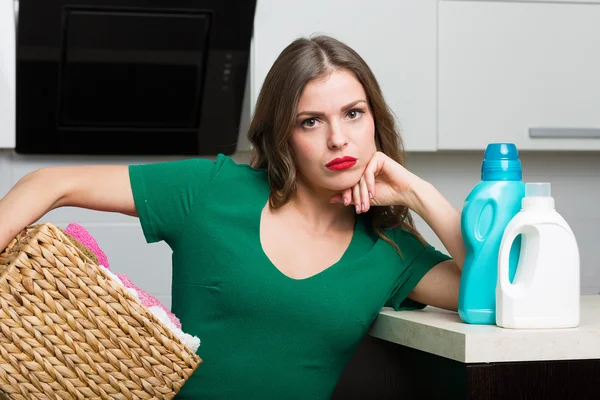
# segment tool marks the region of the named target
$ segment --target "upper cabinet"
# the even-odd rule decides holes
[[[600,149],[600,5],[581,2],[535,2],[441,1],[439,5],[438,112],[438,146],[439,150],[464,149],[484,149],[489,142],[508,141],[515,143],[520,150],[581,150]]]
[[[437,0],[372,0],[367,2],[355,0],[306,0],[299,2],[276,0],[258,0],[254,31],[254,49],[251,78],[251,103],[253,108],[265,77],[273,63],[282,50],[295,39],[321,33],[330,35],[341,40],[356,50],[370,66],[379,82],[386,100],[399,121],[406,148],[411,151],[436,151],[436,32]]]

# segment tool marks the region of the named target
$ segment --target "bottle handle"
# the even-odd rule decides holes
[[[526,225],[520,225],[511,228],[509,225],[503,235],[500,246],[500,250],[498,258],[498,281],[499,289],[506,295],[512,298],[520,297],[521,291],[517,289],[521,286],[517,282],[511,283],[509,279],[510,254],[512,246],[518,235],[526,233]]]
[[[475,252],[479,251],[492,228],[496,215],[496,204],[494,200],[489,198],[485,199],[481,198],[477,198],[470,201],[463,215],[463,228],[467,227],[475,230],[475,240],[471,244]],[[492,212],[490,223],[485,232],[481,233],[480,226],[482,213],[485,208],[491,206]]]

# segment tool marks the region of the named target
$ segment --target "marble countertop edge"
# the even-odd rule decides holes
[[[377,322],[373,325],[369,333],[371,336],[422,351],[461,362],[466,362],[465,358],[466,350],[466,338],[462,334],[426,324],[417,322],[399,320],[391,315],[383,313],[378,317]]]
[[[429,307],[422,310],[406,311],[395,311],[391,309],[383,309],[369,332],[374,337],[463,363],[476,363],[600,359],[600,295],[582,296],[581,307],[581,322],[579,327],[563,329],[506,329],[493,325],[471,325],[463,323],[456,312]]]

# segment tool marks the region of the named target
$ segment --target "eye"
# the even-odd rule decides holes
[[[316,118],[311,118],[304,120],[301,124],[301,126],[308,128],[312,128],[316,126],[318,121]]]
[[[349,110],[346,115],[352,120],[355,120],[359,118],[364,112],[363,110],[355,109],[351,109],[353,110]]]

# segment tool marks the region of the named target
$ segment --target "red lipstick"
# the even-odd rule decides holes
[[[345,156],[346,157],[337,158],[332,160],[326,164],[326,167],[331,170],[337,171],[344,170],[350,168],[356,164],[357,160],[357,159],[353,157]]]

